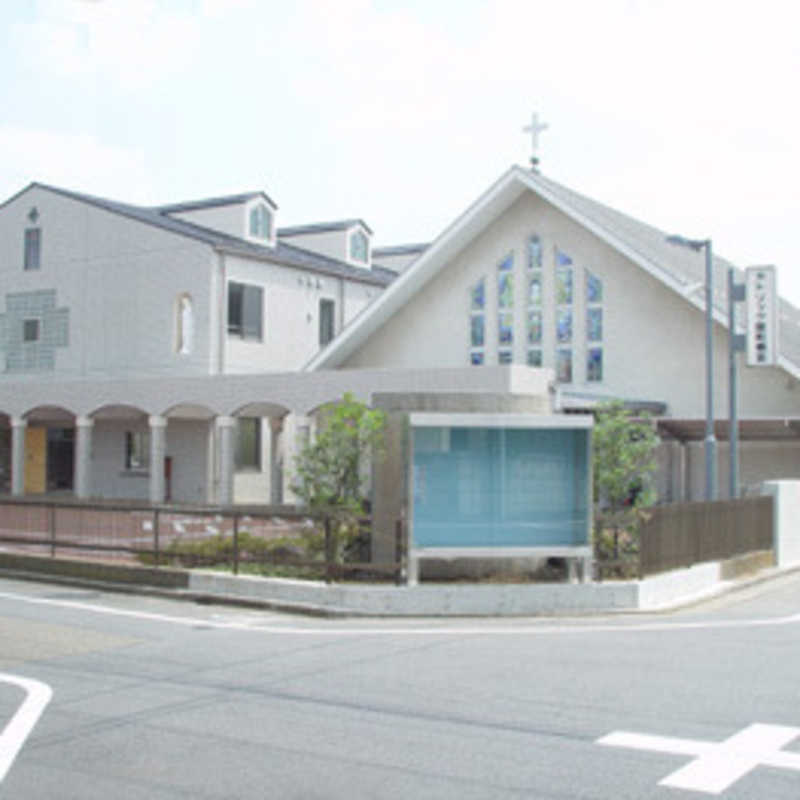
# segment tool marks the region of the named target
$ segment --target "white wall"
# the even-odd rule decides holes
[[[238,203],[171,213],[170,216],[187,221],[240,238],[245,238],[247,231],[247,222],[245,210],[245,203]]]
[[[380,287],[326,275],[318,275],[302,270],[264,262],[256,262],[228,255],[225,259],[227,280],[259,286],[263,289],[264,312],[263,325],[263,341],[246,340],[226,333],[225,352],[225,372],[230,373],[245,373],[294,370],[305,364],[319,349],[319,299],[330,299],[336,303],[336,334],[341,328],[340,315],[343,307],[345,324],[381,291]]]
[[[149,496],[149,472],[145,470],[132,472],[125,469],[125,432],[130,431],[148,431],[147,421],[99,420],[95,423],[92,433],[91,462],[90,468],[91,484],[91,496],[147,500]],[[166,430],[166,445],[165,456],[172,458],[172,501],[177,502],[201,503],[207,501],[208,476],[207,451],[208,423],[204,421],[184,420],[170,420]]]
[[[554,249],[556,245],[573,259],[574,304],[573,339],[573,380],[565,389],[667,403],[670,416],[695,418],[704,416],[704,314],[552,206],[528,192],[447,265],[353,355],[344,366],[440,367],[469,364],[469,289],[483,277],[487,278],[486,364],[497,364],[497,264],[512,250],[515,254],[515,306],[514,363],[525,363],[527,346],[525,341],[527,241],[532,234],[541,237],[543,254],[543,366],[555,367]],[[781,369],[741,370],[740,417],[798,413],[800,409],[800,391]],[[589,270],[603,281],[603,323],[604,379],[600,382],[586,382],[585,270]],[[725,416],[727,405],[727,331],[716,325],[714,333],[717,417]]]
[[[56,306],[69,309],[68,345],[55,348],[55,377],[184,374],[208,374],[211,369],[211,275],[217,261],[211,249],[206,245],[36,187],[0,209],[0,314],[5,313],[7,293],[56,290]],[[179,355],[176,350],[176,299],[187,291],[192,298],[194,322],[194,341],[191,355]],[[42,238],[40,270],[23,271],[23,235],[30,223],[26,217],[33,206],[38,210]]]

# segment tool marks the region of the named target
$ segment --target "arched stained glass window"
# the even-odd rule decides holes
[[[514,319],[513,309],[514,303],[514,260],[513,253],[509,253],[498,265],[497,270],[498,294],[498,363],[503,364],[511,363],[513,359]]]
[[[573,340],[573,260],[569,255],[559,248],[555,247],[554,255],[555,267],[555,282],[554,291],[555,295],[556,335],[557,348],[556,353],[556,376],[558,381],[566,383],[572,382],[572,351],[569,346]]]
[[[527,339],[528,348],[526,361],[529,366],[542,366],[542,352],[541,352],[543,315],[542,307],[543,299],[542,246],[538,236],[531,236],[528,241],[528,272],[527,276],[528,290]]]
[[[603,281],[587,269],[586,274],[586,339],[589,346],[587,347],[586,378],[587,382],[599,382],[603,380],[603,305]]]

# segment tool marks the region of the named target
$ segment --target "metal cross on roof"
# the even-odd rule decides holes
[[[538,113],[534,112],[531,117],[531,123],[523,128],[523,132],[531,134],[531,146],[532,148],[531,163],[534,169],[537,168],[539,161],[537,154],[539,143],[539,134],[550,126],[547,123],[539,122]]]

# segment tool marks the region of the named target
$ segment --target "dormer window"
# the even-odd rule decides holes
[[[365,233],[361,229],[357,229],[350,234],[349,241],[349,260],[365,265],[369,263],[369,242]]]
[[[266,241],[272,241],[272,214],[269,209],[265,204],[260,204],[251,208],[249,212],[249,220],[248,233],[250,237]]]

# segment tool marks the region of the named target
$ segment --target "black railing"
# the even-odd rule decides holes
[[[154,566],[226,568],[236,574],[241,572],[325,580],[393,580],[399,584],[405,580],[407,556],[405,527],[399,522],[394,532],[394,562],[373,562],[371,518],[353,518],[333,509],[311,510],[293,506],[186,506],[113,501],[82,502],[69,499],[48,500],[24,498],[0,498],[0,546],[14,552],[49,556],[68,555],[82,558]]]

